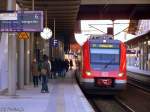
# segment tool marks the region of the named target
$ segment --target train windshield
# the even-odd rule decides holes
[[[96,70],[105,71],[118,70],[119,68],[120,60],[119,62],[120,58],[120,52],[119,48],[91,48],[90,51],[90,55],[91,53],[90,57],[91,65],[92,69]]]

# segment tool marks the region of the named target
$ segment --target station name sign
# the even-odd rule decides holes
[[[0,32],[41,32],[43,29],[43,11],[17,11],[17,20],[0,20]]]

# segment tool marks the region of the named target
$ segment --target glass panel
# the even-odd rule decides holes
[[[91,54],[119,54],[119,49],[99,49],[91,48]]]
[[[114,70],[119,68],[119,64],[120,60],[119,62],[120,58],[119,49],[99,49],[91,48],[90,53],[91,51],[90,59],[91,57],[91,67],[96,70]]]

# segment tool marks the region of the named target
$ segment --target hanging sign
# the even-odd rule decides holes
[[[18,11],[17,14],[17,20],[0,20],[0,32],[41,32],[43,29],[43,11]]]
[[[51,46],[54,47],[58,47],[59,43],[58,40],[54,39],[51,41]]]
[[[28,39],[29,39],[29,34],[26,32],[22,32],[18,34],[18,38],[21,39],[25,40]]]
[[[17,20],[17,13],[16,12],[12,13],[10,12],[6,12],[8,13],[0,13],[0,21],[3,20]]]

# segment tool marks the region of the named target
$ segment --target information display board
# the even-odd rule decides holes
[[[18,11],[17,14],[17,20],[0,20],[0,32],[41,32],[43,29],[43,11]]]
[[[17,13],[16,12],[12,13],[10,12],[6,12],[8,13],[0,13],[0,20],[17,20]]]

